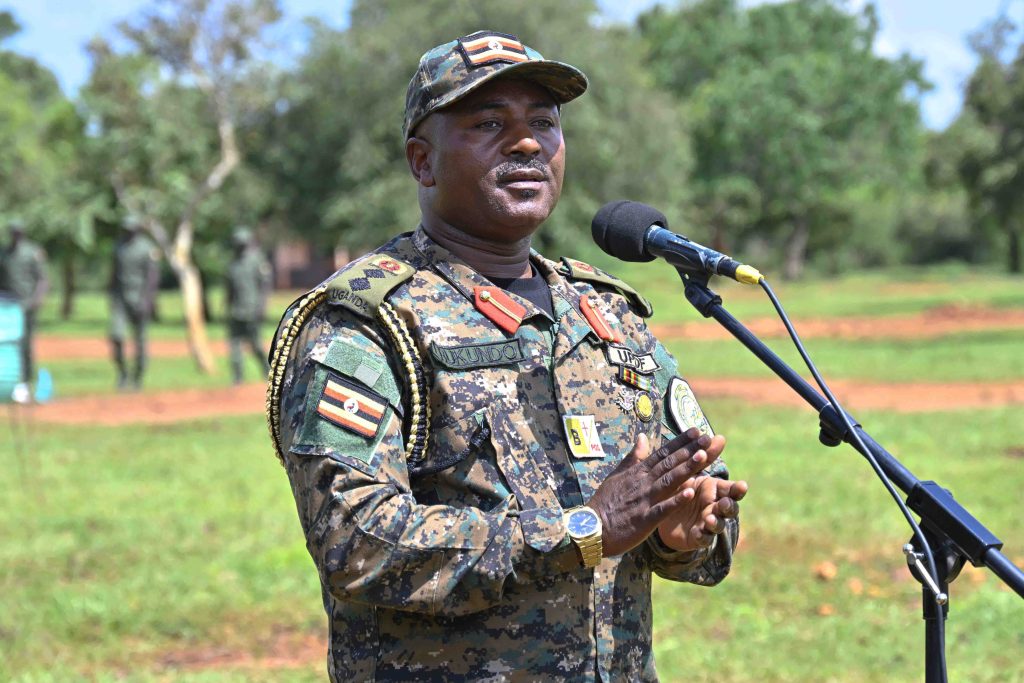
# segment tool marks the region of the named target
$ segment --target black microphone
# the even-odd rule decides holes
[[[649,262],[660,256],[673,265],[690,271],[725,276],[746,284],[758,284],[763,276],[755,268],[738,262],[724,254],[696,243],[667,229],[668,219],[659,211],[645,204],[626,200],[621,200],[606,204],[596,213],[592,223],[592,236],[597,245],[608,254],[625,261],[638,262]]]

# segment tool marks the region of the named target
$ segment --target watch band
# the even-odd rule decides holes
[[[573,539],[581,555],[584,567],[590,568],[595,567],[600,564],[603,554],[602,539],[600,534],[592,537],[583,539]]]

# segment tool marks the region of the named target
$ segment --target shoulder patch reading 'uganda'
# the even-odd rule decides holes
[[[430,356],[437,364],[450,369],[460,370],[498,366],[517,363],[526,359],[521,347],[519,338],[484,343],[450,346],[443,346],[436,343],[430,343]]]
[[[354,262],[326,284],[329,301],[334,304],[342,306],[362,316],[373,318],[378,308],[392,291],[415,274],[415,270],[412,266],[386,254],[376,254]]]
[[[383,397],[348,380],[336,373],[329,372],[316,411],[320,417],[342,428],[359,435],[371,439],[376,436],[386,412],[386,401]]]
[[[703,435],[714,436],[714,432],[710,425],[688,383],[680,378],[676,377],[671,380],[666,396],[667,408],[680,434],[693,427],[697,427]]]

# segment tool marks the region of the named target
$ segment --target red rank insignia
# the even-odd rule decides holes
[[[609,323],[591,300],[590,297],[585,296],[580,299],[580,309],[588,323],[601,340],[619,343],[623,342],[623,338],[620,332]]]
[[[521,324],[527,309],[515,301],[499,288],[495,287],[477,286],[474,290],[474,302],[476,309],[502,329],[512,334],[516,332]]]

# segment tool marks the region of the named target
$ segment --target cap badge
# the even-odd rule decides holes
[[[459,50],[465,61],[468,69],[490,64],[496,62],[516,63],[530,61],[525,49],[516,36],[507,34],[481,31],[458,39]]]

